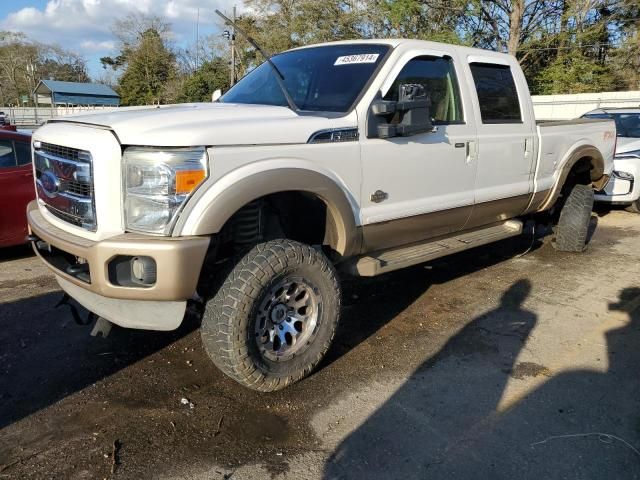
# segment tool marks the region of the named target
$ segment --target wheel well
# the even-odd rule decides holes
[[[312,193],[297,191],[288,191],[266,195],[250,202],[234,213],[221,230],[219,237],[219,246],[236,250],[252,244],[277,238],[286,238],[310,245],[319,245],[330,251],[335,250],[337,239],[337,232],[333,218],[326,203],[320,198]]]
[[[341,255],[337,252],[338,238],[338,229],[328,206],[322,199],[312,193],[297,191],[288,191],[263,196],[246,204],[234,213],[226,222],[218,234],[214,236],[203,265],[197,290],[203,298],[208,298],[214,293],[239,257],[256,243],[263,242],[278,238],[285,238],[314,246],[319,245],[331,261],[338,261]]]
[[[562,188],[563,192],[577,184],[582,184],[584,185],[592,183],[592,177],[591,172],[594,170],[593,159],[585,156],[579,159],[571,168]]]

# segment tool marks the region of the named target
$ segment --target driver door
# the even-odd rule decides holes
[[[430,112],[434,130],[406,137],[382,138],[361,138],[361,147],[363,178],[361,197],[364,248],[367,252],[415,242],[461,230],[473,211],[476,168],[477,139],[473,119],[465,117],[472,114],[471,108],[467,108],[458,83],[454,59],[444,52],[437,54],[431,53],[402,59],[384,84],[381,92],[384,100],[398,100],[400,86],[404,84],[422,84],[430,100]]]

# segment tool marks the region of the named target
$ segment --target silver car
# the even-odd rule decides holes
[[[612,178],[604,190],[597,193],[595,197],[596,201],[626,206],[629,211],[640,213],[640,108],[601,108],[589,112],[583,115],[584,118],[607,118],[615,120],[617,131],[617,145]]]

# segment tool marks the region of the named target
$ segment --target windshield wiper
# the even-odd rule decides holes
[[[285,77],[271,59],[271,55],[267,54],[256,42],[253,38],[240,28],[237,24],[227,17],[216,8],[215,13],[221,17],[225,22],[236,30],[263,56],[274,72],[276,80],[287,102],[289,107],[293,111],[297,113],[298,109],[284,82]]]

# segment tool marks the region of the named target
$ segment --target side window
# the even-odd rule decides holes
[[[31,163],[32,159],[31,158],[31,148],[29,143],[19,142],[14,142],[17,159],[17,165],[25,165]]]
[[[470,66],[476,89],[483,123],[488,124],[513,123],[521,123],[522,119],[517,91],[510,67],[502,65],[479,63],[472,63]]]
[[[410,83],[423,85],[431,103],[430,111],[434,125],[457,124],[464,123],[460,94],[452,58],[447,58],[423,56],[414,58],[405,65],[383,99],[397,102],[401,85]]]
[[[0,140],[0,168],[16,167],[16,159],[12,141]]]

